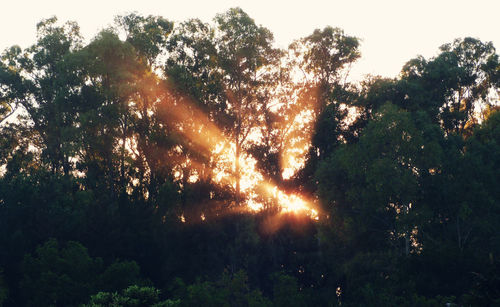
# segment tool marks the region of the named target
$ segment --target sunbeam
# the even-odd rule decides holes
[[[183,136],[201,150],[200,154],[210,156],[214,166],[212,170],[215,183],[230,186],[235,189],[237,177],[235,163],[235,146],[213,122],[209,119],[207,115],[196,107],[195,103],[186,97],[174,96],[168,89],[164,89],[164,97],[170,98],[174,97],[182,102],[169,102],[170,107],[162,113],[179,123],[189,123],[189,127],[181,127],[180,132]],[[283,191],[260,171],[256,167],[257,161],[249,154],[243,151],[239,156],[240,170],[240,186],[244,199],[243,204],[249,212],[258,212],[266,207],[261,199],[272,199],[281,212],[285,212],[305,215],[317,220],[319,215],[317,209],[313,208],[312,202],[305,200],[302,196],[295,194],[289,194]],[[293,172],[300,165],[295,156],[290,155],[289,159],[290,163],[285,164],[284,173],[289,172],[290,168]],[[298,129],[305,124],[306,117],[296,123]],[[297,153],[302,151],[287,150],[288,153]],[[200,163],[194,160],[189,163]]]

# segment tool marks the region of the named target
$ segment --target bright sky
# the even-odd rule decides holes
[[[3,0],[0,6],[2,13],[0,20],[0,50],[15,44],[25,47],[35,42],[36,23],[42,19],[55,15],[62,21],[73,20],[78,22],[86,39],[90,39],[101,29],[112,23],[114,16],[134,11],[146,15],[160,15],[172,21],[183,21],[189,18],[198,18],[208,22],[218,13],[223,12],[231,7],[239,6],[260,24],[268,28],[274,33],[277,46],[285,47],[295,39],[309,35],[315,28],[322,28],[327,25],[344,29],[347,34],[357,36],[363,40],[361,48],[362,58],[352,69],[352,78],[359,79],[365,74],[377,74],[390,77],[396,76],[405,62],[419,54],[429,57],[435,55],[439,46],[458,37],[472,36],[485,41],[492,41],[500,51],[500,0],[371,0],[332,0],[328,1],[312,0],[303,1],[265,0],[207,0],[203,1],[185,0],[141,0],[137,1],[97,0],[76,1],[62,0]]]

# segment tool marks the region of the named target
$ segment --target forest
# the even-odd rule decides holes
[[[36,42],[24,49],[14,44],[0,55],[0,306],[500,306],[500,59],[492,43],[466,36],[443,44],[433,57],[409,59],[397,77],[366,76],[362,81],[350,81],[349,71],[360,57],[361,39],[329,25],[291,43],[288,48],[276,48],[271,30],[259,25],[239,7],[219,13],[208,24],[196,18],[175,24],[162,16],[146,16],[135,13],[115,17],[115,22],[86,41],[75,22],[60,22],[55,16],[38,22]]]

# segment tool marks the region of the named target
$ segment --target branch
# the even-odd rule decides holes
[[[2,125],[4,121],[8,119],[10,116],[16,112],[18,108],[16,105],[15,109],[10,103],[6,102],[9,107],[11,110],[11,112],[2,119],[0,121],[0,126]]]

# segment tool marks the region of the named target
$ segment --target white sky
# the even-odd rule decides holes
[[[42,19],[55,15],[62,21],[73,20],[78,22],[86,39],[90,39],[101,29],[112,23],[114,16],[134,11],[146,15],[159,15],[176,22],[183,21],[189,18],[199,18],[210,23],[217,13],[221,13],[231,7],[239,6],[260,24],[268,28],[274,33],[277,46],[285,47],[295,39],[309,35],[315,28],[322,28],[328,25],[344,29],[347,34],[357,36],[363,40],[361,48],[362,58],[353,68],[352,77],[359,80],[363,74],[377,74],[390,77],[396,76],[405,62],[419,54],[429,57],[436,54],[439,46],[459,37],[471,36],[486,41],[492,41],[500,52],[500,0],[371,0],[333,0],[329,1],[311,0],[299,2],[291,0],[286,1],[260,0],[237,1],[213,0],[200,1],[188,0],[165,0],[161,1],[147,0],[132,1],[100,0],[75,1],[67,0],[0,0],[0,50],[15,44],[26,47],[35,42],[36,23]]]

